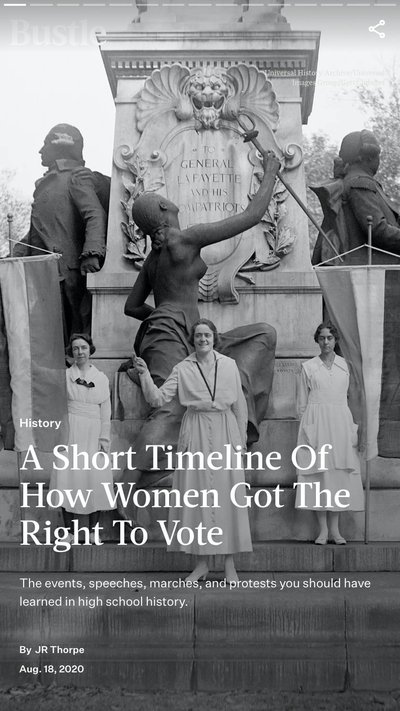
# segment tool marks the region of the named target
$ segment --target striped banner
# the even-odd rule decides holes
[[[56,255],[22,258],[8,258],[0,261],[0,287],[2,311],[0,318],[0,371],[2,379],[2,388],[0,392],[0,421],[2,425],[3,445],[11,450],[12,444],[10,434],[10,393],[12,416],[15,432],[14,450],[25,451],[32,444],[41,451],[50,451],[61,442],[62,427],[51,426],[47,423],[66,422],[67,403],[65,377],[65,362],[62,325],[61,300]]]
[[[400,457],[400,266],[350,266],[349,267],[319,268],[315,269],[331,319],[339,329],[341,336],[340,347],[351,369],[353,383],[349,403],[356,421],[361,426],[361,447],[367,461],[378,455],[385,457]]]

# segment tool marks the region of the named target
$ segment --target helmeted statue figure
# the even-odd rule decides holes
[[[400,217],[398,208],[384,192],[380,183],[376,180],[375,175],[379,167],[381,149],[373,133],[367,130],[363,130],[350,133],[344,137],[339,153],[339,160],[335,160],[334,178],[321,186],[311,188],[319,197],[324,213],[323,227],[334,243],[340,254],[361,247],[343,258],[345,264],[363,264],[368,262],[367,248],[362,246],[368,241],[368,218],[372,217],[372,246],[400,256]],[[319,234],[313,254],[312,263],[316,264],[335,256],[329,245]],[[372,250],[372,263],[399,263],[398,258],[376,250]],[[336,261],[330,264],[340,264]]]
[[[79,130],[68,124],[58,124],[49,131],[39,152],[44,166],[49,168],[42,178],[37,181],[33,198],[30,229],[26,237],[16,245],[13,252],[14,256],[34,256],[42,254],[44,250],[61,254],[59,268],[64,324],[64,336],[67,343],[71,332],[90,332],[91,322],[91,300],[86,288],[86,274],[100,270],[105,257],[109,179],[99,173],[94,173],[86,168],[82,155],[83,139]]]
[[[135,350],[146,362],[156,384],[161,386],[176,364],[187,357],[193,350],[189,337],[192,324],[199,318],[198,301],[199,281],[208,269],[200,254],[202,247],[223,241],[247,230],[259,223],[266,210],[272,195],[279,161],[273,154],[265,153],[264,158],[264,175],[259,189],[243,212],[218,222],[194,225],[185,229],[180,228],[177,207],[162,195],[149,192],[138,197],[133,206],[133,219],[144,233],[150,235],[152,248],[139,274],[125,305],[125,314],[142,321],[135,343]],[[275,330],[267,324],[259,323],[240,327],[221,335],[218,351],[235,359],[239,369],[249,411],[248,444],[258,440],[258,424],[265,415],[272,380],[276,337]],[[136,471],[124,470],[123,483],[139,483],[145,487],[166,475],[164,471],[150,473],[152,453],[145,448],[152,444],[176,445],[179,428],[184,408],[175,400],[150,414],[134,443]],[[155,307],[150,306],[145,300],[153,290]],[[128,368],[128,375],[135,380],[135,368]],[[164,461],[160,455],[157,462],[162,471]],[[129,508],[120,514],[132,517]]]

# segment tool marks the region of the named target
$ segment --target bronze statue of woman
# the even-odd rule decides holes
[[[263,156],[264,174],[259,189],[242,213],[210,224],[199,224],[181,230],[178,218],[178,208],[166,198],[156,193],[144,193],[135,200],[132,211],[134,221],[144,234],[150,235],[152,248],[126,301],[125,314],[142,321],[135,342],[135,352],[145,360],[156,385],[161,385],[169,375],[173,367],[191,353],[194,348],[188,343],[192,324],[199,318],[198,301],[198,286],[208,267],[200,256],[202,248],[228,239],[246,231],[259,223],[266,211],[273,192],[279,161],[273,153],[265,152]],[[265,414],[272,379],[276,336],[273,327],[263,323],[239,327],[221,336],[220,351],[234,358],[238,365],[249,410],[248,443],[258,440],[258,423]],[[175,400],[150,414],[134,443],[136,471],[125,470],[123,478],[124,483],[139,483],[143,487],[154,483],[165,475],[165,471],[151,472],[152,450],[146,451],[146,445],[159,444],[176,444],[183,407]],[[154,296],[154,308],[145,302],[151,291]],[[127,371],[131,378],[135,380],[134,368]],[[163,459],[160,455],[158,463],[161,470]]]

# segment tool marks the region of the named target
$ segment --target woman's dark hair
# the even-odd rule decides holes
[[[318,342],[319,337],[322,330],[326,328],[327,329],[328,329],[335,339],[337,343],[338,342],[340,338],[339,333],[336,327],[329,321],[319,324],[314,334],[314,342]]]
[[[209,327],[213,334],[213,347],[216,348],[219,343],[219,335],[216,327],[214,323],[208,319],[204,318],[200,318],[192,326],[189,338],[189,343],[194,347],[194,337],[196,328],[200,325],[205,325]]]
[[[93,343],[92,339],[90,335],[86,333],[73,333],[70,337],[68,345],[65,352],[67,356],[71,357],[73,356],[72,349],[72,342],[78,339],[81,339],[87,342],[90,347],[90,356],[94,353],[96,349]]]

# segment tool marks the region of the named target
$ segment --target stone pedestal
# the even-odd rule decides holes
[[[203,8],[166,6],[146,9],[140,6],[134,22],[125,32],[109,32],[99,38],[101,52],[116,107],[116,116],[107,259],[101,272],[87,276],[93,296],[93,335],[101,368],[112,379],[121,359],[129,356],[139,322],[123,315],[124,302],[139,272],[140,260],[150,249],[131,222],[130,211],[134,196],[144,190],[160,191],[179,206],[181,227],[202,222],[214,222],[244,209],[261,176],[260,157],[251,143],[244,143],[241,122],[249,129],[255,124],[262,147],[272,150],[281,158],[281,172],[304,203],[306,193],[302,149],[302,124],[306,123],[312,107],[314,84],[303,79],[316,73],[319,33],[293,31],[281,13],[281,0],[262,8],[239,5],[220,7],[215,1]],[[222,332],[240,325],[264,321],[277,329],[277,366],[270,406],[256,448],[265,452],[281,447],[284,459],[289,461],[297,430],[295,401],[299,362],[317,353],[311,336],[322,315],[320,290],[310,263],[307,216],[278,180],[268,212],[260,225],[231,240],[207,248],[201,253],[209,269],[199,288],[200,314],[213,320]],[[126,421],[116,427],[117,442],[133,444],[140,418],[138,398],[128,385],[125,406]],[[304,537],[291,505],[284,521],[278,512],[274,519],[274,538]],[[276,472],[276,479],[256,476],[255,487],[283,483]],[[295,476],[292,466],[284,472],[284,484],[290,487]],[[262,531],[269,539],[271,532]]]
[[[282,2],[276,2],[263,9],[238,6],[220,8],[216,2],[198,12],[193,8],[159,7],[138,12],[135,21],[126,31],[99,36],[100,48],[116,106],[116,118],[107,259],[101,272],[88,276],[88,285],[93,294],[93,334],[100,358],[124,357],[129,354],[138,323],[122,315],[124,301],[138,274],[132,259],[127,258],[127,234],[133,230],[124,207],[141,180],[145,189],[157,189],[178,202],[181,194],[180,220],[183,227],[194,222],[217,221],[240,209],[251,191],[260,166],[256,153],[243,143],[239,124],[222,110],[219,125],[205,126],[203,117],[186,113],[186,104],[179,107],[179,123],[170,106],[185,94],[177,90],[198,71],[209,80],[214,71],[236,86],[242,84],[234,99],[241,101],[240,115],[250,128],[249,117],[256,123],[261,143],[280,155],[286,179],[304,201],[305,185],[302,158],[302,123],[306,123],[312,107],[314,87],[301,80],[302,76],[316,74],[319,32],[293,32],[281,13]],[[222,285],[200,289],[200,311],[215,321],[222,330],[250,322],[267,321],[278,331],[277,354],[283,357],[312,355],[312,328],[321,318],[321,302],[318,286],[310,265],[307,217],[289,194],[279,194],[274,204],[280,236],[279,265],[271,271],[267,253],[270,248],[262,226],[239,237],[224,254],[203,255],[212,270],[216,262],[228,258]],[[212,174],[244,184],[238,199],[228,186],[229,200],[224,195],[225,184],[210,188],[209,181]],[[252,259],[266,262],[254,271],[246,260],[251,240],[256,245]],[[186,193],[179,192],[175,183],[180,180],[189,184]],[[239,252],[239,267],[231,258],[234,251]],[[191,161],[205,158],[200,166]],[[157,123],[164,126],[161,138]],[[157,101],[162,114],[157,116]]]

